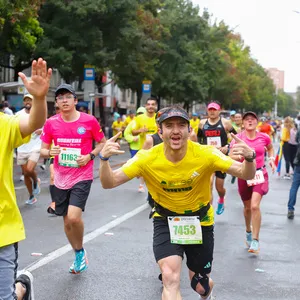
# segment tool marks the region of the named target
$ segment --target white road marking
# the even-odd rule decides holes
[[[148,208],[149,208],[148,203],[146,203],[129,212],[118,218],[117,218],[103,226],[85,235],[84,238],[83,242],[84,244],[89,242],[94,239],[100,235],[117,226],[127,220],[131,218]],[[20,271],[20,273],[25,270],[27,270],[31,272],[49,263],[67,253],[72,250],[72,248],[70,244],[68,244],[64,246],[55,250],[47,255],[43,258],[36,262],[35,262],[24,269],[24,270]]]

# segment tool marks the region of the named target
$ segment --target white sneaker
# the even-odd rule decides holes
[[[145,193],[145,190],[143,185],[140,185],[138,191],[140,193]]]
[[[20,177],[20,181],[24,181],[24,175],[21,175]]]

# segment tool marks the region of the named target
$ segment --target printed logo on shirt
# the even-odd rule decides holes
[[[200,175],[198,172],[194,171],[192,175],[191,174],[191,178],[192,178],[196,177]]]
[[[86,129],[84,127],[80,127],[77,129],[77,133],[82,135],[83,134],[87,133],[86,132]]]

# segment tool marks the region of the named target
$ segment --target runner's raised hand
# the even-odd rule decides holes
[[[118,132],[117,134],[108,140],[106,142],[103,147],[101,151],[101,156],[105,158],[108,158],[112,156],[112,155],[116,155],[125,153],[125,151],[121,150],[120,149],[120,145],[116,142],[118,138],[122,135],[122,132]]]

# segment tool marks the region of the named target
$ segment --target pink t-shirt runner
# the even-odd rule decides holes
[[[92,144],[93,140],[99,143],[104,136],[102,129],[95,117],[84,113],[80,113],[80,117],[76,121],[70,122],[65,122],[62,118],[60,114],[55,115],[47,120],[43,128],[43,132],[41,138],[43,142],[50,145],[54,142],[54,145],[58,145],[62,148],[71,148],[80,149],[81,155],[89,154],[92,150]],[[54,159],[54,171],[55,169],[54,183],[57,188],[64,189],[69,189],[79,182],[86,180],[93,180],[93,160],[89,161],[86,166],[78,167],[60,166],[58,155]]]
[[[269,136],[267,134],[260,132],[256,131],[256,136],[254,139],[250,139],[246,136],[245,131],[240,132],[242,133],[237,134],[238,137],[245,142],[250,147],[255,150],[256,154],[256,168],[258,169],[263,167],[265,163],[264,164],[265,147],[266,147],[271,144],[271,140]],[[230,146],[231,147],[235,144],[235,140],[232,140]]]

